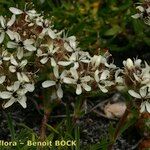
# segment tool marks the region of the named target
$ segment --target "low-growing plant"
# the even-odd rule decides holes
[[[96,54],[92,56],[87,52],[82,50],[79,46],[75,36],[69,36],[63,31],[58,31],[55,29],[51,20],[46,18],[43,14],[38,13],[33,9],[29,10],[26,4],[24,11],[18,8],[10,7],[9,9],[12,14],[11,17],[0,16],[0,99],[4,101],[2,105],[5,109],[17,102],[25,109],[27,106],[27,95],[35,90],[35,88],[39,88],[36,83],[41,83],[43,95],[43,99],[44,115],[41,127],[40,138],[43,141],[46,137],[46,132],[47,122],[53,107],[55,105],[61,101],[65,92],[65,88],[71,88],[77,95],[84,94],[91,91],[100,91],[103,93],[108,93],[114,91],[119,91],[127,95],[127,109],[119,124],[113,139],[115,141],[122,126],[127,120],[128,115],[131,113],[131,108],[135,108],[138,115],[146,112],[150,113],[150,67],[146,61],[143,63],[141,59],[136,59],[132,60],[129,58],[123,62],[123,68],[118,68],[110,58],[112,56],[107,52],[102,55]]]

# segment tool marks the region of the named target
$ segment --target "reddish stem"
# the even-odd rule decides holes
[[[40,134],[40,141],[44,141],[46,137],[46,125],[48,121],[48,119],[50,115],[51,111],[49,110],[45,110],[44,114],[41,125]]]
[[[108,150],[112,150],[113,146],[113,145],[115,142],[117,138],[118,137],[122,127],[125,123],[130,112],[128,106],[124,114],[120,120],[116,129],[113,137],[112,142],[108,147]]]

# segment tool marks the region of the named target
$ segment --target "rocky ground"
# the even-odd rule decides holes
[[[107,141],[109,141],[110,133],[112,127],[116,128],[118,121],[118,120],[109,119],[99,115],[93,112],[90,112],[85,115],[77,120],[77,124],[80,128],[81,144],[84,149],[86,149],[88,144],[92,145],[98,143],[103,147],[100,143],[104,142],[104,146],[108,145]],[[30,101],[27,109],[22,109],[19,105],[11,106],[13,107],[6,110],[1,109],[0,112],[0,139],[7,140],[11,139],[10,132],[8,126],[7,115],[10,111],[12,115],[13,122],[16,132],[19,132],[20,129],[17,126],[18,123],[23,123],[34,130],[34,131],[38,133],[40,127],[40,123],[42,119],[42,111],[37,110],[37,108],[34,102]],[[133,127],[129,128],[124,134],[119,137],[113,147],[114,150],[135,150],[137,149],[137,145],[140,139],[140,137],[136,130],[133,125]],[[53,119],[52,120],[48,122],[53,124],[55,124],[54,123],[56,119],[51,118]],[[57,110],[58,108],[54,111],[58,112]],[[18,107],[17,111],[16,107]],[[56,113],[55,116],[57,116]]]

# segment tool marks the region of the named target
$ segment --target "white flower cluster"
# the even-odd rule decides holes
[[[136,7],[136,8],[138,11],[139,12],[135,14],[131,16],[131,17],[135,19],[139,19],[139,18],[143,20],[145,24],[150,25],[150,0],[146,0],[142,3],[140,3],[142,4]]]
[[[123,75],[122,77],[124,81],[124,85],[129,89],[128,92],[131,96],[139,100],[140,100],[141,106],[141,112],[148,111],[150,114],[150,67],[145,61],[145,64],[141,64],[142,61],[139,59],[137,59],[133,61],[132,60],[128,58],[126,61],[123,61],[124,66]]]
[[[53,89],[50,96],[55,95],[61,99],[63,96],[63,88],[65,85],[72,86],[72,89],[75,89],[76,94],[79,95],[82,93],[92,91],[99,90],[104,93],[117,89],[121,90],[129,88],[129,94],[134,97],[141,100],[141,111],[146,111],[150,112],[149,100],[150,92],[150,66],[145,62],[144,68],[141,64],[141,60],[135,60],[133,63],[130,58],[123,62],[125,68],[121,69],[112,64],[114,63],[109,61],[109,56],[96,55],[92,56],[87,52],[83,51],[78,47],[78,43],[75,36],[66,37],[63,31],[59,32],[53,28],[52,23],[34,10],[25,10],[23,11],[17,8],[12,7],[9,9],[12,13],[11,19],[1,16],[0,17],[0,99],[4,100],[3,107],[6,108],[12,105],[13,103],[18,102],[25,108],[27,107],[26,100],[27,100],[26,95],[29,92],[33,92],[35,88],[35,84],[42,81],[42,87]]]

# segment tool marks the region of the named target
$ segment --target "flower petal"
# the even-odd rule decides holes
[[[129,90],[128,92],[132,97],[136,98],[141,99],[141,96],[133,90]]]
[[[14,14],[18,15],[23,13],[23,11],[17,8],[11,7],[8,9]]]
[[[104,87],[106,86],[101,86],[99,83],[98,86],[103,93],[107,93],[109,91]]]
[[[71,78],[65,77],[64,76],[63,81],[64,83],[71,84],[75,84],[76,82],[76,80]]]
[[[76,46],[76,37],[74,36],[70,36],[69,38],[68,36],[69,43],[71,47],[75,48]]]
[[[137,6],[136,9],[137,9],[141,12],[144,12],[144,8],[141,6]]]
[[[18,48],[17,54],[17,58],[20,59],[24,58],[23,57],[24,52],[22,48]]]
[[[5,37],[5,32],[1,32],[0,37],[0,43],[2,43]]]
[[[150,104],[147,100],[146,102],[146,108],[149,113],[150,113]]]
[[[14,82],[13,89],[15,91],[17,91],[18,90],[20,86],[20,82],[19,81],[15,81],[17,82]]]
[[[23,81],[28,82],[30,81],[28,77],[25,73],[21,72],[23,73],[21,73]]]
[[[7,76],[1,76],[0,79],[0,84],[1,84],[5,81],[6,77]]]
[[[74,62],[74,66],[73,67],[74,69],[78,69],[79,67],[79,63],[78,62]]]
[[[58,66],[56,66],[53,68],[53,72],[56,78],[59,78]]]
[[[100,78],[100,80],[104,80],[108,78],[110,73],[109,70],[104,70],[101,75]]]
[[[16,37],[16,33],[8,29],[6,32],[11,40],[14,40]]]
[[[26,39],[23,43],[25,44],[23,45],[30,45],[34,43],[34,40],[30,39]]]
[[[125,62],[124,60],[125,67],[129,68],[127,69],[132,69],[134,66],[133,62],[129,57]]]
[[[99,74],[99,70],[96,70],[94,74],[95,81],[98,82],[100,81]]]
[[[38,48],[37,53],[36,55],[39,57],[43,55],[41,54],[43,54],[41,49],[39,49]]]
[[[45,88],[52,87],[50,86],[56,85],[56,82],[54,81],[46,80],[48,81],[44,81],[42,84],[42,87]]]
[[[69,52],[73,52],[73,50],[69,44],[65,42],[64,44],[64,48]]]
[[[14,23],[16,19],[16,17],[17,16],[13,15],[12,16],[8,23],[7,24],[8,27],[11,27]]]
[[[23,47],[27,50],[33,52],[31,51],[36,51],[36,48],[32,45],[26,45]]]
[[[16,103],[16,99],[14,98],[12,98],[2,107],[6,108],[10,107],[15,101]]]
[[[10,60],[11,64],[15,65],[13,66],[18,66],[18,64],[16,60],[13,55],[11,55]]]
[[[22,96],[19,100],[18,98],[17,100],[23,108],[26,108],[27,107],[26,100],[27,100],[26,96]]]
[[[12,93],[7,91],[4,91],[0,93],[0,97],[3,99],[9,99],[12,95]]]
[[[141,65],[142,60],[140,59],[136,59],[134,62],[135,66],[140,67]]]
[[[18,45],[16,43],[12,42],[8,42],[7,44],[7,48],[17,48]]]
[[[82,93],[82,89],[80,84],[77,84],[76,93],[78,95],[80,95]]]
[[[46,62],[50,59],[47,57],[42,58],[40,61],[42,64],[48,63]]]
[[[140,88],[140,94],[142,98],[145,98],[147,94],[147,87],[143,87],[145,88]]]
[[[9,66],[9,71],[13,73],[16,72],[16,67],[14,66]]]
[[[145,104],[145,102],[142,102],[140,107],[140,111],[141,113],[145,112],[145,107],[146,109]]]
[[[141,18],[140,17],[141,15],[137,13],[137,14],[132,15],[131,17],[135,19]]]
[[[34,85],[35,84],[26,84],[25,87],[28,92],[33,92],[35,88]]]
[[[91,78],[90,76],[85,76],[81,78],[81,81],[84,82],[88,82],[92,79]]]
[[[75,61],[77,60],[79,54],[75,52],[76,53],[74,53],[70,56],[69,60],[74,62]]]
[[[91,91],[91,87],[88,85],[84,83],[82,83],[82,87],[87,91]]]
[[[55,67],[57,65],[55,60],[54,59],[54,58],[49,59],[51,60],[51,66]]]
[[[57,38],[56,37],[56,35],[54,31],[49,28],[48,31],[48,35],[53,39]]]
[[[62,66],[67,66],[71,64],[73,62],[67,61],[59,61],[58,64]]]
[[[63,91],[60,84],[59,85],[57,92],[58,97],[61,98],[63,97]]]
[[[78,74],[77,70],[74,68],[70,68],[71,75],[75,78],[74,79],[78,80],[79,77]]]
[[[3,16],[0,16],[0,23],[3,29],[4,27],[5,29],[6,23],[6,21]]]

